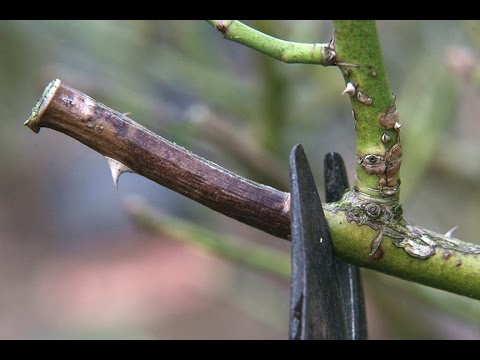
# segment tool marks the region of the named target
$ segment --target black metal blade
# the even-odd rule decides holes
[[[341,199],[345,192],[349,187],[348,177],[343,160],[340,154],[334,152],[330,152],[325,155],[324,162],[324,174],[326,197],[326,203],[337,201]]]
[[[339,283],[336,261],[330,238],[329,231],[313,176],[302,146],[298,144],[292,150],[290,157],[292,241],[292,270],[290,308],[290,327],[289,331],[290,339],[308,340],[319,339],[349,339],[349,334],[342,293]]]
[[[359,267],[336,260],[336,264],[342,296],[344,300],[345,312],[347,319],[349,334],[349,338],[353,340],[364,340],[368,338],[364,295]],[[338,153],[332,152],[326,155],[324,161],[324,174],[326,197],[326,202],[332,202],[340,200],[344,193],[349,187],[348,178],[342,157]]]

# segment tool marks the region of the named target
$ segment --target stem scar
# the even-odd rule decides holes
[[[233,20],[232,20],[227,24],[222,21],[218,22],[215,26],[215,28],[225,36],[228,30],[228,29],[233,22]]]
[[[365,105],[369,106],[373,104],[373,99],[368,96],[364,94],[360,91],[358,91],[356,95],[357,100],[361,103]]]

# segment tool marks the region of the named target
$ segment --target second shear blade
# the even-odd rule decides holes
[[[345,314],[347,318],[347,322],[349,334],[349,338],[353,340],[366,340],[368,336],[364,295],[360,271],[359,267],[354,265],[348,264],[337,260],[336,264],[342,296],[344,300]],[[331,152],[326,154],[324,161],[324,174],[326,198],[326,202],[330,202],[339,201],[349,187],[348,178],[343,159],[338,153]]]

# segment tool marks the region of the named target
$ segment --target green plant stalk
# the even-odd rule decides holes
[[[353,222],[348,222],[345,211],[338,211],[333,204],[330,209],[324,209],[331,233],[335,253],[343,261],[378,271],[404,279],[480,300],[480,247],[470,244],[472,248],[476,248],[476,253],[470,253],[463,251],[458,251],[454,249],[456,243],[460,245],[467,244],[455,239],[449,239],[442,235],[417,227],[416,231],[431,234],[438,240],[443,239],[452,243],[452,247],[442,246],[436,247],[433,255],[421,260],[410,255],[402,248],[394,245],[399,240],[388,236],[384,236],[380,253],[377,259],[372,260],[369,255],[372,239],[376,237],[377,231],[366,225],[359,226]]]
[[[356,150],[357,160],[364,158],[370,154],[382,157],[396,144],[399,134],[399,129],[387,129],[378,121],[394,101],[386,76],[377,29],[374,21],[359,20],[355,21],[351,20],[334,21],[335,37],[334,47],[338,63],[350,63],[358,66],[338,66],[342,71],[346,86],[351,83],[355,89],[349,92],[353,114],[355,120],[356,138]],[[379,191],[379,176],[375,174],[370,174],[357,162],[355,188],[361,192],[372,196],[381,198],[387,196]],[[399,195],[399,190],[390,196],[398,201]],[[399,181],[399,171],[394,174],[394,182]],[[387,142],[381,141],[384,134],[391,139]],[[393,113],[390,120],[395,120]]]
[[[335,65],[335,57],[329,43],[322,44],[318,43],[312,44],[287,41],[278,39],[256,30],[236,20],[206,20],[209,24],[215,27],[218,31],[222,33],[225,39],[231,40],[270,56],[286,63],[299,63],[318,64],[326,66]]]

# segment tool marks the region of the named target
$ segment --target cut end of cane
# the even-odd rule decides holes
[[[29,127],[33,131],[37,134],[40,130],[40,126],[38,124],[39,119],[40,119],[49,105],[57,90],[61,82],[58,78],[50,82],[45,89],[43,93],[32,110],[32,113],[28,119],[24,123],[24,125]]]

